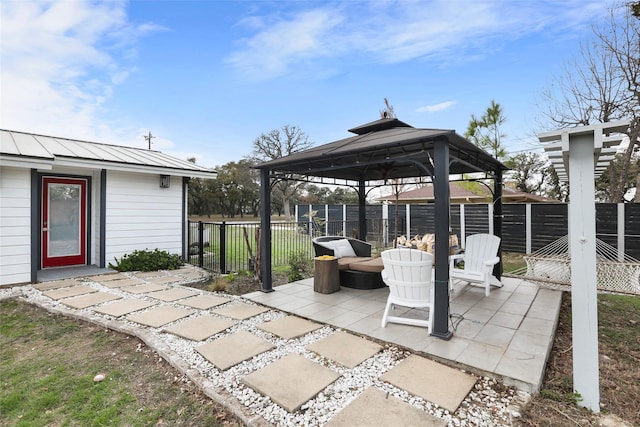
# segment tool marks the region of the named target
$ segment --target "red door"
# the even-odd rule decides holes
[[[87,214],[87,179],[43,177],[42,188],[42,268],[78,265],[86,265],[87,228],[86,224]]]

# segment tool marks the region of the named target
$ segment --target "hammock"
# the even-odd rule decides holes
[[[504,275],[524,279],[543,286],[566,290],[570,290],[571,284],[571,259],[569,253],[568,234],[531,254],[523,257],[526,262],[527,266]],[[622,261],[618,259],[618,249],[596,238],[596,256],[597,290],[619,293],[640,294],[640,261],[625,254]]]

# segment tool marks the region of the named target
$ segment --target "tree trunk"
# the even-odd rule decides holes
[[[640,173],[638,173],[636,180],[636,190],[634,199],[634,203],[640,203]],[[637,165],[638,163],[638,169],[640,172],[640,156],[638,159]]]

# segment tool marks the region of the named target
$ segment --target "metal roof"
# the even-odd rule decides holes
[[[77,167],[98,167],[106,169],[127,170],[145,173],[158,173],[158,171],[173,175],[213,179],[217,175],[214,170],[200,166],[186,160],[182,160],[157,151],[123,146],[99,143],[6,130],[0,130],[0,164],[18,164],[22,162],[34,161],[45,166],[59,165]]]
[[[457,174],[479,172],[490,172],[509,169],[490,155],[452,130],[415,128],[395,118],[384,118],[349,130],[357,135],[292,154],[288,156],[258,164],[257,168],[268,168],[275,176],[279,173],[294,174],[359,181],[378,181],[388,179],[425,176],[424,170],[421,165],[433,172],[434,144],[437,140],[446,140],[449,146],[450,174]]]

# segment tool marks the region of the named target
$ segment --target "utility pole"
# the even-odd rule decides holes
[[[152,142],[151,139],[156,137],[152,135],[150,131],[149,131],[148,135],[145,135],[143,136],[146,141],[147,139],[148,145],[148,149],[151,150],[151,146]]]

